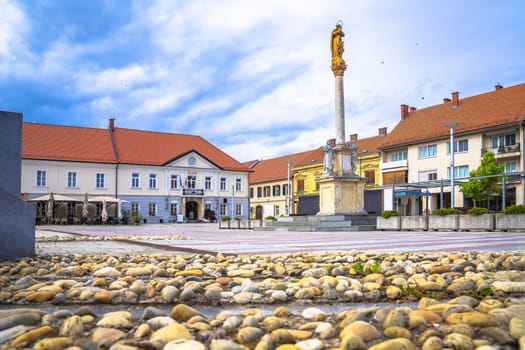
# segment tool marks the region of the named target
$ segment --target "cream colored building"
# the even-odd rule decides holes
[[[470,172],[480,166],[483,154],[488,151],[494,152],[499,163],[504,165],[508,180],[505,184],[505,205],[524,203],[523,178],[517,174],[524,171],[522,146],[525,139],[523,120],[525,116],[525,83],[504,88],[498,84],[494,91],[460,99],[458,93],[453,93],[451,99],[445,98],[442,104],[418,110],[405,105],[401,105],[401,121],[392,131],[386,142],[381,147],[381,172],[382,184],[385,189],[384,202],[384,209],[396,209],[404,215],[417,215],[435,210],[441,207],[450,207],[453,196],[455,208],[467,208],[473,206],[473,201],[464,197],[458,184],[467,180]],[[451,133],[454,140],[454,196],[451,195],[451,182],[450,171],[452,163],[450,149]],[[491,209],[500,210],[503,203],[502,197]]]

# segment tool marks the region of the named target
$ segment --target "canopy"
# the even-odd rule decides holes
[[[88,201],[91,202],[95,202],[118,203],[122,203],[126,202],[127,203],[129,201],[122,200],[114,197],[106,196],[96,196],[94,197],[90,197]]]
[[[81,200],[71,197],[63,195],[49,193],[32,199],[27,200],[30,201],[50,201],[50,199],[54,200],[54,202],[81,202]]]

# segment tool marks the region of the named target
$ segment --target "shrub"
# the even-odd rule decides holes
[[[393,216],[399,216],[399,213],[395,210],[386,210],[380,215],[384,218],[387,219]]]
[[[268,216],[266,216],[265,219],[268,220],[276,220],[276,218],[274,216],[270,215]]]
[[[226,221],[230,221],[231,219],[231,217],[227,216],[222,216],[221,219],[221,221],[224,221],[222,222]]]
[[[432,215],[446,216],[447,215],[454,215],[461,214],[461,211],[457,209],[453,208],[439,208],[441,209],[437,209],[432,212]]]
[[[478,216],[484,214],[488,214],[489,212],[490,211],[486,208],[474,207],[468,210],[468,214],[474,216]]]
[[[503,213],[506,214],[510,215],[513,214],[525,214],[525,205],[512,205],[503,210]]]

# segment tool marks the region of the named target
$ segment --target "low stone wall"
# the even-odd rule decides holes
[[[264,220],[232,220],[228,221],[220,221],[218,222],[220,230],[221,229],[252,229],[255,227],[263,227],[264,225]]]
[[[495,230],[504,231],[525,231],[525,214],[505,215],[507,214],[484,214],[479,216],[467,215],[453,215],[439,216],[435,215],[427,216],[409,216],[391,217],[387,219],[381,217],[377,217],[377,229],[389,231],[396,230],[417,230],[421,231],[432,230],[457,231],[491,231]]]

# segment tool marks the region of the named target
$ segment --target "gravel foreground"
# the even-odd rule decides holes
[[[327,254],[300,253],[283,255],[229,256],[206,254],[75,254],[43,255],[0,263],[0,349],[103,349],[120,350],[143,349],[211,349],[215,350],[264,349],[407,349],[525,349],[525,260],[524,251],[436,253],[365,253],[353,251]],[[214,312],[202,312],[204,307]]]

